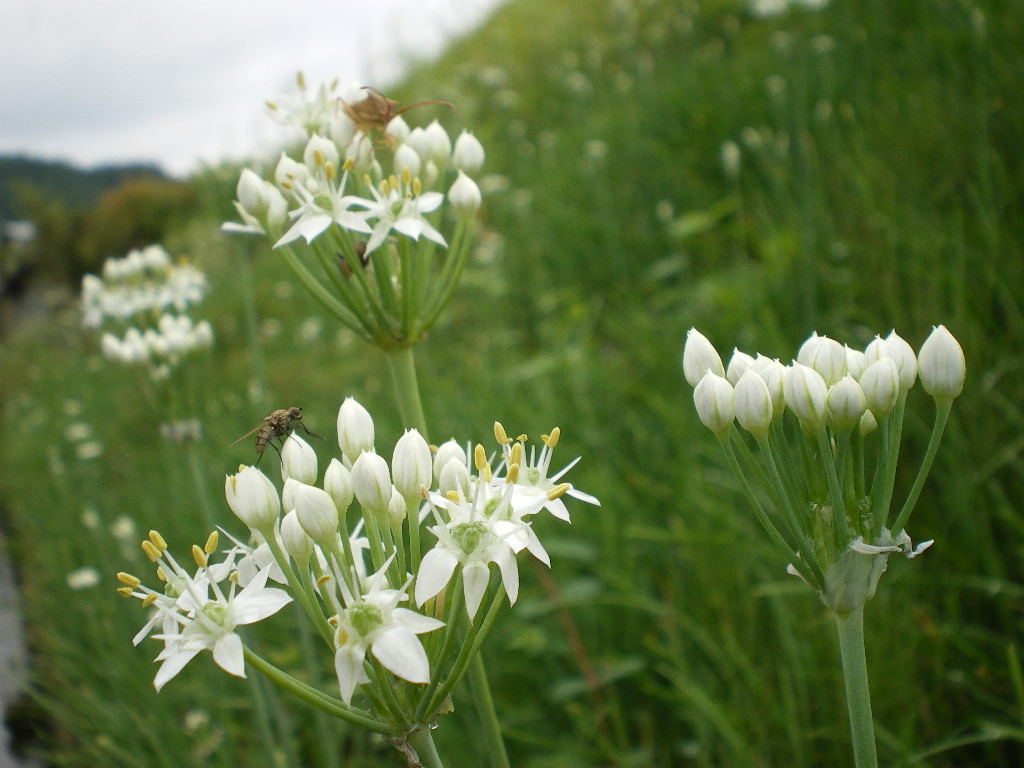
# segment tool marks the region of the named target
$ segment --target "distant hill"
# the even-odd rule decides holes
[[[106,166],[85,170],[65,162],[44,160],[21,155],[11,156],[0,155],[0,220],[19,219],[23,214],[18,210],[17,189],[22,182],[29,182],[45,195],[52,195],[71,206],[85,206],[91,204],[105,191],[127,180],[144,178],[163,179],[168,177],[155,165],[138,164],[117,166]]]

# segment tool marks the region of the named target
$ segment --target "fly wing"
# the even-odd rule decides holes
[[[261,423],[248,432],[243,435],[234,441],[231,445],[235,445],[249,437],[255,433],[263,427],[265,423]]]

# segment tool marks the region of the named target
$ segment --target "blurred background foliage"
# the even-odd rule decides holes
[[[521,601],[504,615],[484,650],[515,766],[809,766],[849,764],[848,736],[833,628],[818,599],[786,573],[726,471],[714,440],[697,421],[678,361],[687,328],[699,327],[727,358],[733,346],[789,360],[812,329],[859,347],[894,328],[917,348],[935,323],[946,324],[965,348],[969,376],[909,532],[937,543],[921,560],[893,562],[867,612],[867,650],[882,764],[942,767],[1016,765],[1024,756],[1024,685],[1019,658],[1021,612],[1024,277],[1020,83],[1024,81],[1024,5],[996,0],[837,1],[814,11],[798,4],[766,19],[725,0],[515,0],[386,93],[404,103],[444,98],[457,109],[435,111],[453,135],[468,127],[488,148],[484,229],[454,304],[417,353],[431,437],[486,440],[496,418],[514,433],[562,428],[561,459],[584,456],[570,478],[604,505],[572,508],[573,526],[538,522],[554,567],[525,576]],[[142,567],[135,540],[155,526],[180,547],[204,539],[202,505],[228,530],[239,530],[220,498],[223,474],[252,459],[247,446],[227,446],[270,409],[297,404],[314,430],[329,434],[340,400],[353,394],[376,415],[379,446],[401,434],[378,356],[324,317],[265,245],[221,234],[240,168],[221,166],[184,181],[134,179],[74,213],[49,192],[26,193],[40,235],[32,245],[40,285],[71,285],[110,256],[156,241],[199,262],[212,286],[202,310],[217,334],[198,411],[206,437],[196,448],[204,488],[193,489],[189,459],[164,440],[130,381],[99,357],[97,338],[81,330],[74,302],[53,297],[3,338],[2,520],[20,571],[32,653],[32,690],[12,714],[26,745],[57,765],[388,765],[400,759],[385,745],[321,722],[265,688],[226,677],[204,658],[155,696],[149,647],[130,648],[142,613],[113,594],[115,571]],[[453,765],[480,765],[472,706],[461,698],[436,738]],[[908,489],[930,432],[932,402],[917,390],[910,399],[897,492]],[[256,644],[281,666],[302,664],[302,642],[283,642],[270,625],[255,633]],[[72,591],[66,574],[85,565],[101,570],[101,587]],[[258,737],[267,712],[278,714],[271,744]],[[412,124],[430,121],[436,108],[420,107],[406,115]]]

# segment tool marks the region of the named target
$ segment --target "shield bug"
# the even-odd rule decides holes
[[[257,464],[261,458],[267,445],[271,445],[280,454],[280,449],[273,441],[276,437],[283,447],[284,442],[297,427],[301,427],[307,435],[321,439],[326,438],[310,431],[302,421],[302,408],[293,406],[288,408],[276,410],[264,417],[262,422],[232,443],[234,445],[255,434],[255,448],[258,455]]]
[[[416,107],[433,104],[446,106],[451,109],[455,109],[451,103],[443,101],[424,101],[397,109],[399,102],[388,98],[378,90],[369,86],[365,86],[361,89],[367,91],[367,97],[363,100],[352,103],[341,101],[341,105],[343,110],[356,126],[356,130],[368,135],[376,129],[386,140],[390,138],[385,129],[391,120]]]

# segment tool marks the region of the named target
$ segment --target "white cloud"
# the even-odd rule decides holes
[[[304,71],[310,84],[335,77],[384,85],[400,76],[400,65],[410,53],[428,54],[439,50],[444,40],[472,28],[498,0],[105,0],[5,0],[0,6],[0,94],[4,111],[0,123],[0,154],[22,152],[90,165],[126,161],[155,161],[174,173],[184,173],[200,162],[248,155],[270,131],[263,110],[263,102],[291,86],[298,70]]]

